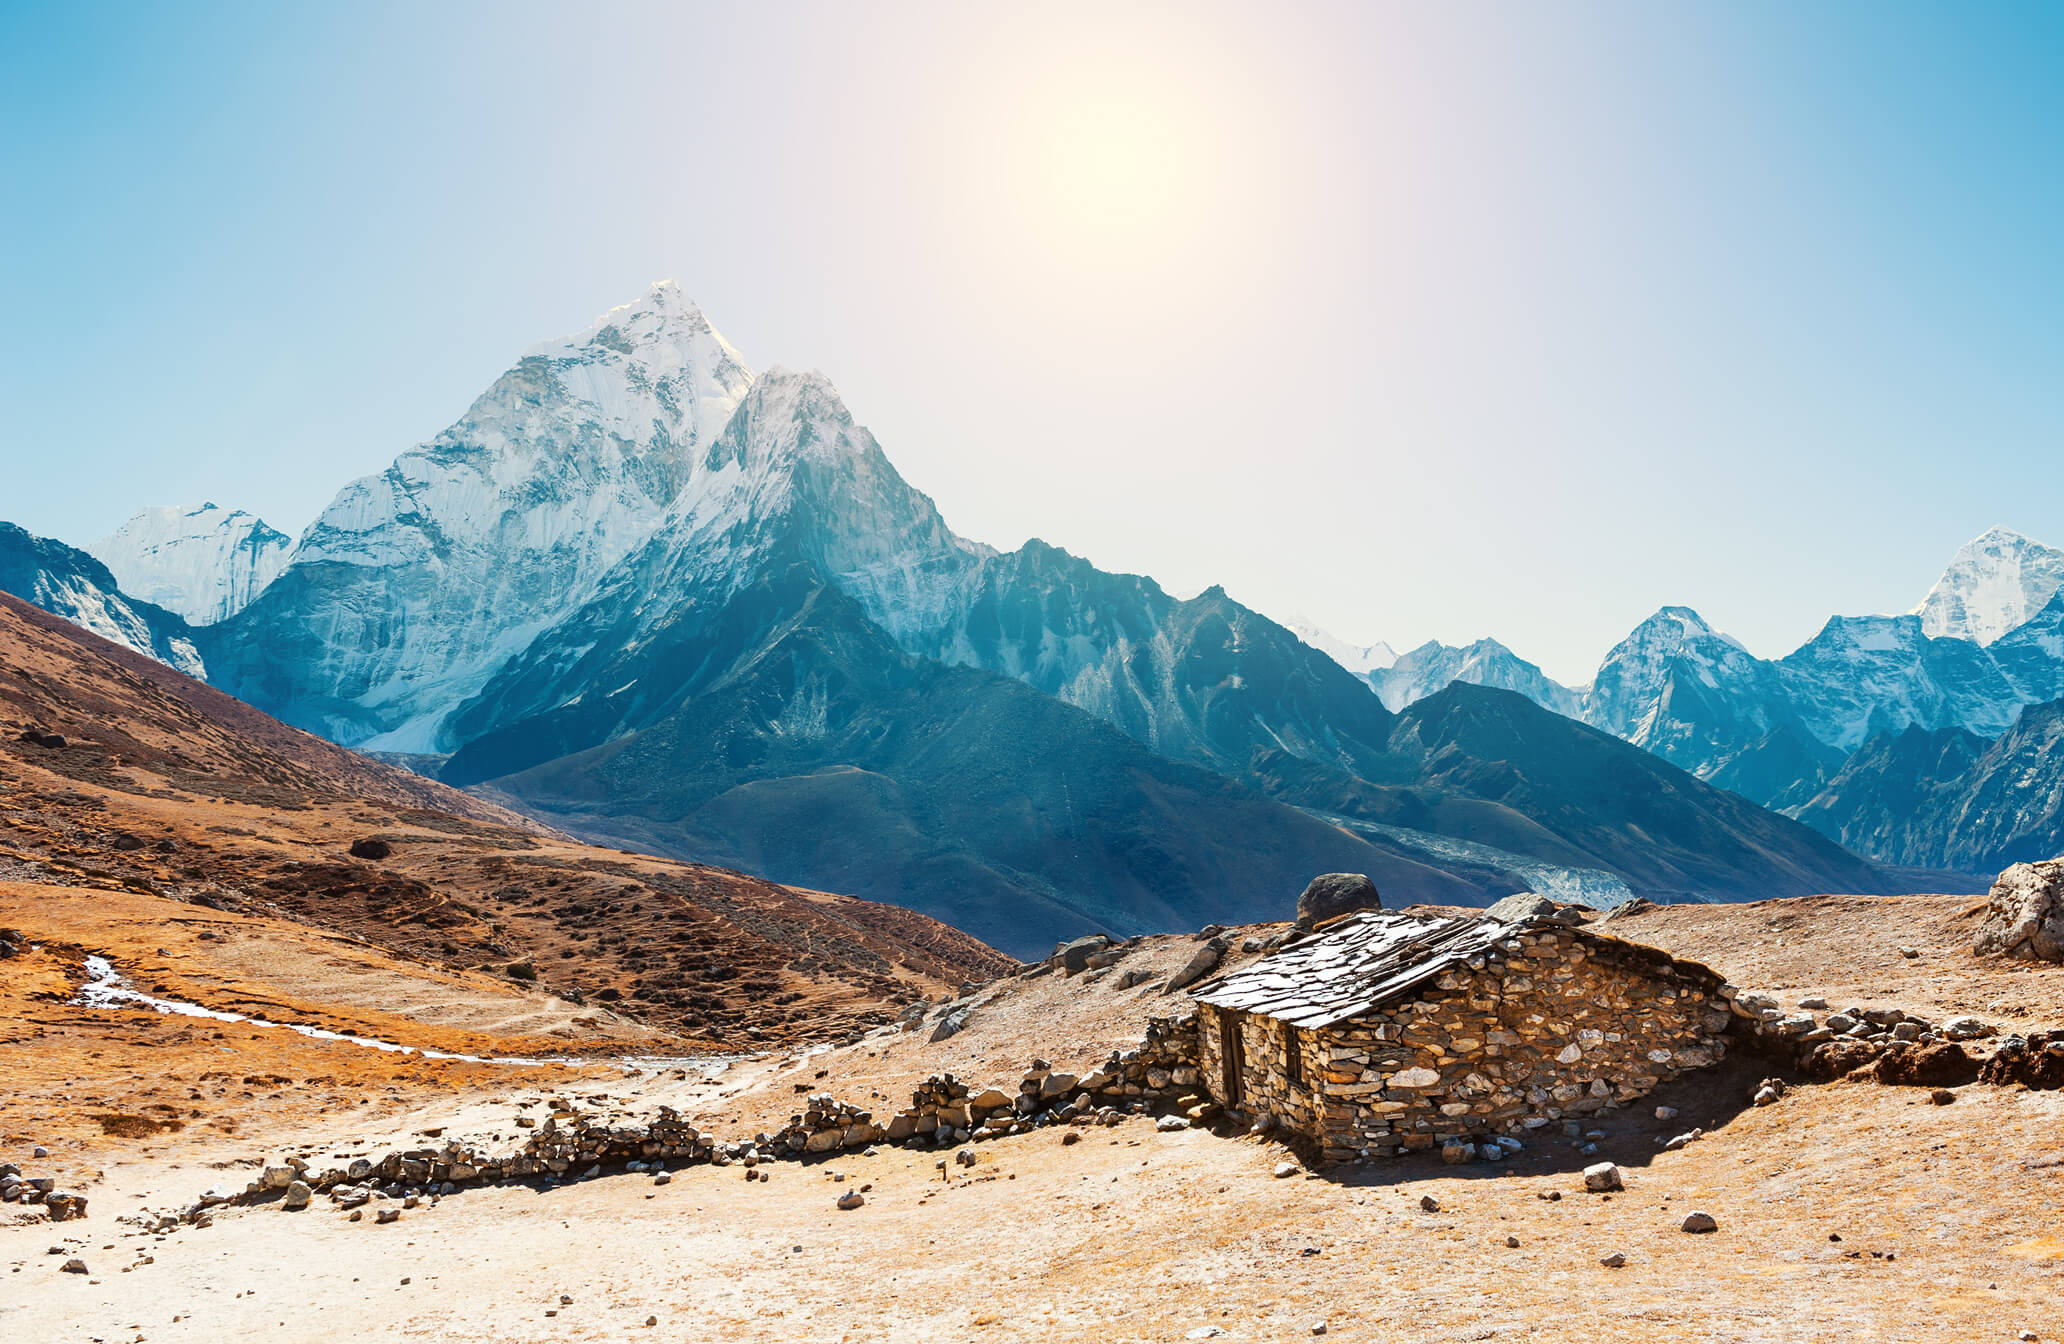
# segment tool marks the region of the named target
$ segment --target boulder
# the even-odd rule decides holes
[[[1373,881],[1363,874],[1333,873],[1314,877],[1297,901],[1296,924],[1299,929],[1307,930],[1355,912],[1382,908],[1380,895]]]
[[[1604,1192],[1624,1189],[1624,1180],[1620,1170],[1613,1162],[1601,1162],[1585,1168],[1583,1174],[1586,1190],[1594,1192]]]
[[[1184,968],[1169,980],[1163,992],[1171,993],[1184,989],[1202,979],[1216,968],[1230,943],[1222,937],[1213,937],[1198,950]]]
[[[1070,974],[1078,973],[1087,968],[1091,957],[1109,947],[1113,941],[1107,936],[1098,934],[1079,938],[1064,944],[1057,948],[1055,955],[1060,961],[1064,971]]]
[[[930,1043],[941,1042],[959,1033],[964,1027],[972,1011],[972,1004],[955,1009],[938,1021],[928,1039]]]
[[[384,840],[369,837],[355,841],[349,847],[349,854],[354,858],[377,861],[388,858],[392,852],[391,845]]]
[[[1973,938],[1973,950],[1977,955],[2064,963],[2064,858],[2035,863],[2014,865],[2001,874],[1992,891],[1985,919]]]

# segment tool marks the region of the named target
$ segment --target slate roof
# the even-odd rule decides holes
[[[1392,911],[1364,911],[1287,945],[1247,967],[1204,981],[1190,991],[1197,1002],[1274,1017],[1299,1027],[1321,1028],[1352,1018],[1402,997],[1421,984],[1496,949],[1505,938],[1528,927],[1473,916],[1439,917]]]

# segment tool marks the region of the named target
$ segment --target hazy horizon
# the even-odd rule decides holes
[[[291,13],[227,5],[161,13],[89,6],[0,17],[11,135],[0,156],[27,207],[0,222],[10,521],[79,545],[147,505],[217,501],[297,533],[342,485],[444,429],[530,344],[580,327],[661,277],[674,277],[754,366],[818,367],[959,533],[1004,548],[1033,536],[1186,594],[1214,584],[1280,621],[1301,613],[1353,643],[1498,640],[1564,682],[1586,682],[1606,649],[1661,605],[1688,605],[1765,657],[1788,653],[1832,615],[1909,609],[1961,544],[1997,524],[2059,543],[2063,264],[2052,241],[2064,210],[2064,11],[2029,4],[1960,12],[1918,5],[1650,9],[1595,3],[1542,11],[1374,6],[1005,12],[622,6],[603,17],[532,5]]]

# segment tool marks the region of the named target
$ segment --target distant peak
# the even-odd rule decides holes
[[[1929,636],[1963,638],[1987,645],[2037,614],[2064,585],[2064,552],[2003,526],[1996,526],[1960,547],[1936,584],[1910,614],[1920,617],[1923,629]]]
[[[825,374],[815,369],[800,371],[777,365],[768,369],[755,384],[750,398],[771,409],[775,405],[792,406],[797,412],[850,422],[850,416],[837,389]]]
[[[524,356],[552,359],[587,359],[604,350],[643,361],[671,365],[686,360],[729,362],[743,368],[743,359],[712,326],[697,303],[672,278],[656,282],[634,300],[608,309],[584,328],[566,336],[532,345]]]

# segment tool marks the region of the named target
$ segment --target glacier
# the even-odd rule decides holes
[[[174,612],[196,626],[216,623],[243,609],[285,568],[294,545],[290,537],[243,510],[228,511],[209,501],[196,508],[156,507],[142,509],[110,534],[83,548],[109,568],[122,592]]]

